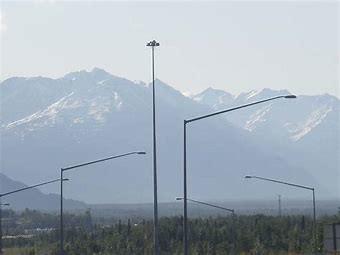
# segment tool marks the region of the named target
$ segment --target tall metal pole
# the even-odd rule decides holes
[[[154,191],[154,244],[155,254],[157,255],[159,254],[159,250],[158,229],[158,200],[157,193],[158,195],[157,180],[157,160],[156,139],[156,128],[155,107],[155,87],[154,66],[154,45],[152,48],[152,69],[153,89],[152,87],[153,93],[153,97],[152,95],[153,101],[153,171]]]
[[[314,252],[317,253],[317,240],[316,223],[316,209],[315,194],[315,190],[313,187],[312,191],[313,195],[313,227],[314,239],[313,237],[314,241]]]
[[[159,255],[160,251],[159,246],[159,234],[158,213],[158,200],[157,193],[158,195],[157,180],[157,163],[156,130],[156,119],[155,98],[155,68],[154,59],[155,61],[154,52],[154,48],[160,45],[159,43],[154,40],[148,43],[147,42],[147,46],[151,46],[152,52],[152,94],[153,126],[153,172],[154,202],[154,253],[155,255]]]
[[[60,255],[63,255],[64,253],[64,240],[63,219],[63,170],[61,167],[60,172]]]
[[[1,198],[0,201],[0,255],[1,255],[3,254],[2,249],[3,248],[2,243],[2,209]]]
[[[236,229],[236,216],[234,210],[232,213],[232,236],[233,244],[231,253],[232,255],[236,255],[236,244],[237,238],[236,234],[237,236]]]
[[[279,217],[283,216],[282,215],[281,200],[281,195],[278,195],[278,209]]]
[[[183,145],[184,145],[183,149],[184,165],[184,179],[183,177],[184,183],[184,198],[183,196],[184,202],[184,210],[183,229],[183,241],[184,255],[188,255],[188,235],[187,216],[187,165],[186,152],[187,148],[186,137],[186,125],[187,123],[185,119],[184,121],[184,141]]]

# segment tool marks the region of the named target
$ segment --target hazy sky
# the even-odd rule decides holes
[[[242,2],[108,2],[81,1],[65,2],[36,0],[28,2],[1,2],[1,80],[13,76],[40,76],[59,77],[68,72],[84,69],[90,70],[94,67],[103,68],[113,74],[133,80],[150,81],[150,51],[145,45],[148,40],[157,39],[161,44],[156,53],[156,76],[183,92],[196,93],[210,86],[223,89],[235,94],[245,91],[267,87],[277,89],[286,88],[296,94],[312,94],[329,93],[340,96],[339,83],[339,56],[338,51],[339,37],[339,3],[327,1],[321,2],[296,1],[284,2],[274,1],[258,2],[254,1]]]

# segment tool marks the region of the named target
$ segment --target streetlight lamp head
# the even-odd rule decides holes
[[[160,45],[159,43],[154,40],[149,42],[148,42],[146,46],[156,47]]]
[[[298,97],[295,95],[288,95],[283,98],[290,99],[294,99]]]
[[[67,178],[63,178],[62,181],[69,181],[71,179]]]
[[[141,155],[145,155],[147,153],[143,151],[139,151],[141,152],[137,152],[137,154]]]
[[[184,199],[181,197],[176,197],[176,199],[177,201],[182,200]]]
[[[248,179],[252,178],[252,176],[248,175],[243,178]]]

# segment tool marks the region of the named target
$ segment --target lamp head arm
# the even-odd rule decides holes
[[[259,104],[270,101],[282,98],[289,99],[291,99],[298,98],[294,95],[281,95],[283,96],[278,96],[266,99],[251,103],[243,105],[228,109],[224,110],[218,111],[214,113],[209,114],[196,117],[195,118],[187,119],[183,122],[186,124],[192,122],[210,117],[224,113],[240,109]]]

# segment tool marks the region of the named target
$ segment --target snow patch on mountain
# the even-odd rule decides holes
[[[254,97],[262,92],[261,90],[257,91],[258,90],[253,90],[249,92],[246,97],[247,100],[252,99],[250,98]]]
[[[99,123],[105,122],[107,114],[113,110],[120,111],[123,104],[123,100],[115,90],[112,94],[104,95],[91,95],[91,97],[82,97],[73,92],[61,98],[57,101],[46,108],[19,120],[7,124],[4,128],[8,130],[21,126],[25,126],[28,131],[32,131],[38,128],[41,128],[45,126],[55,126],[58,122],[69,121],[70,125],[75,124],[82,124],[88,119],[93,119]]]
[[[110,112],[111,112],[112,109],[116,109],[118,111],[121,109],[123,102],[118,93],[114,91],[111,97],[112,98],[107,98],[107,100],[104,99],[106,98],[98,97],[90,101],[90,105],[88,113],[91,116],[97,121],[100,122],[104,122],[105,120],[105,115]]]
[[[325,105],[325,106],[318,109],[317,109],[310,114],[308,119],[302,123],[300,123],[294,127],[292,127],[291,123],[286,124],[286,127],[289,128],[290,132],[294,134],[290,137],[293,141],[297,141],[299,140],[306,135],[311,131],[317,126],[327,117],[328,113],[332,111],[332,106],[329,106]]]
[[[257,125],[261,123],[266,121],[266,117],[265,119],[266,114],[270,112],[272,104],[268,104],[270,105],[267,105],[258,110],[253,114],[250,117],[246,122],[244,128],[245,129],[251,132],[252,131],[257,127]]]
[[[73,102],[70,104],[68,104],[68,100],[67,99],[72,96],[75,92],[71,92],[70,94],[62,98],[53,104],[48,107],[47,109],[39,111],[29,116],[19,120],[13,122],[8,124],[5,129],[10,129],[25,124],[30,123],[36,120],[44,118],[48,118],[52,123],[55,123],[57,113],[62,109],[65,108],[74,108],[78,107],[77,102]],[[46,120],[42,123],[47,124]]]

